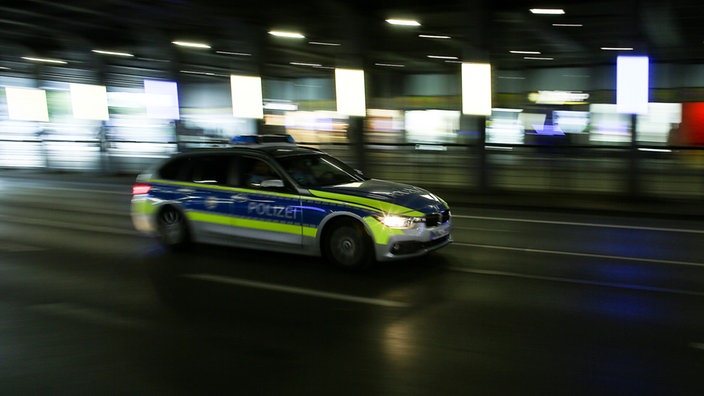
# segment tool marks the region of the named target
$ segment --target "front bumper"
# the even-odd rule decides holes
[[[451,231],[452,226],[451,221],[449,221],[434,227],[427,227],[423,225],[406,230],[396,230],[387,238],[375,238],[375,254],[377,261],[388,261],[414,257],[423,255],[446,246],[452,242]]]

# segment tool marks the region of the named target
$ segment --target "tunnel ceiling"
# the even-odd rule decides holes
[[[90,49],[105,49],[129,52],[141,60],[178,58],[181,63],[214,69],[255,69],[263,75],[274,77],[292,77],[328,73],[333,67],[363,67],[402,73],[442,73],[457,70],[457,61],[488,61],[500,68],[511,69],[602,64],[612,63],[617,54],[647,54],[656,62],[704,62],[704,2],[696,0],[650,1],[576,1],[547,3],[535,1],[372,1],[308,0],[300,2],[273,0],[258,3],[211,0],[79,0],[65,3],[39,0],[27,0],[0,6],[0,43],[3,47],[0,62],[16,60],[20,56],[67,57],[94,56]],[[206,42],[212,46],[207,51],[173,48],[172,40],[192,40]],[[270,29],[297,31],[305,35],[305,39],[285,39],[268,35]],[[422,24],[418,27],[398,27],[384,22],[388,18],[413,18]],[[533,15],[529,8],[564,8],[565,15]],[[634,51],[603,51],[601,47],[627,47]],[[419,34],[452,37],[448,39],[418,37]],[[536,51],[540,54],[514,54],[509,51]]]

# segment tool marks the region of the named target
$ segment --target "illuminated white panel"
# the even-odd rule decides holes
[[[158,119],[165,119],[176,120],[180,119],[179,108],[177,83],[168,81],[144,80],[144,89],[145,93],[146,109],[148,117]]]
[[[649,72],[649,58],[644,56],[619,56],[617,59],[617,112],[624,114],[646,114],[648,110]]]
[[[45,90],[37,89],[6,87],[6,93],[9,118],[13,120],[34,121],[39,121],[48,122],[48,110]]]
[[[256,119],[263,119],[263,106],[261,78],[253,76],[243,76],[231,75],[231,87],[233,114],[236,117]]]
[[[80,119],[97,120],[108,120],[109,118],[106,87],[104,86],[81,84],[70,84],[71,98],[74,118]]]
[[[336,96],[337,100],[337,112],[349,116],[366,116],[366,110],[364,71],[360,69],[345,69],[337,68],[335,72]]]
[[[491,80],[491,65],[482,63],[462,63],[462,110],[463,114],[474,115],[482,115],[486,116],[491,115],[491,97],[492,93]]]

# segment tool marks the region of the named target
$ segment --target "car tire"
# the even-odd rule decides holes
[[[346,269],[362,269],[371,265],[373,261],[372,248],[371,241],[364,228],[360,223],[351,221],[346,221],[335,224],[325,239],[324,253],[328,261],[338,267]]]
[[[189,231],[185,217],[181,211],[171,206],[167,206],[160,211],[157,220],[158,233],[161,243],[171,249],[178,250],[186,248],[190,243]]]

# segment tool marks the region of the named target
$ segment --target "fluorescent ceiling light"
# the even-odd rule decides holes
[[[56,59],[45,58],[29,57],[22,57],[22,59],[30,61],[45,63],[56,64],[67,64],[67,62],[62,60]]]
[[[303,34],[295,32],[280,31],[276,31],[272,30],[273,31],[269,31],[269,34],[277,37],[290,38],[294,38],[299,39],[306,38]]]
[[[534,9],[530,9],[530,12],[534,14],[551,15],[564,15],[565,11],[562,9],[550,9],[536,8],[532,8]]]
[[[402,19],[386,19],[386,22],[393,25],[404,26],[421,26],[421,25],[418,21],[414,20]]]
[[[98,50],[94,49],[92,52],[100,54],[107,55],[125,57],[133,57],[134,55],[130,53],[113,51],[102,50]]]
[[[417,36],[422,38],[437,39],[451,39],[451,36],[443,35],[432,35],[424,34],[420,34]]]
[[[431,55],[427,55],[428,58],[435,59],[441,59],[454,60],[458,60],[459,58],[455,56],[447,56]]]
[[[312,45],[331,46],[341,46],[341,44],[339,43],[325,42],[311,41],[308,43]]]
[[[290,62],[291,65],[299,66],[318,67],[322,67],[322,65],[320,64],[315,63],[297,62]]]
[[[583,27],[583,24],[579,23],[553,23],[552,26],[559,27]]]
[[[534,55],[539,55],[542,53],[539,51],[532,51],[514,50],[510,50],[509,52],[513,54],[517,54]]]
[[[212,47],[211,46],[207,44],[203,43],[194,42],[176,41],[172,41],[172,44],[185,47],[196,48],[208,49]]]
[[[551,61],[555,59],[551,57],[533,57],[527,56],[522,59],[529,60],[540,60]]]
[[[388,67],[392,67],[401,68],[405,67],[405,65],[399,64],[381,63],[375,63],[376,66]]]
[[[448,63],[454,63],[459,64],[463,63],[462,61],[458,60],[446,60],[443,62]]]
[[[242,56],[252,56],[252,54],[250,53],[237,52],[225,51],[216,51],[216,53],[221,54],[227,55]]]
[[[632,51],[635,49],[631,47],[601,47],[601,50],[608,51]]]

